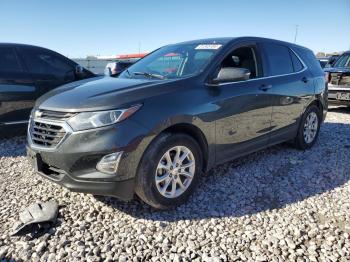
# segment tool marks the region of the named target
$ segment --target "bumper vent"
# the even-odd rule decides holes
[[[44,147],[48,147],[49,148],[57,146],[62,140],[66,134],[66,132],[64,128],[58,124],[47,123],[34,120],[32,120],[30,126],[30,133],[31,139],[33,144]]]

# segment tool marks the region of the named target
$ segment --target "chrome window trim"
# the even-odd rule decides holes
[[[54,151],[73,133],[73,129],[65,122],[63,121],[45,120],[33,118],[31,116],[29,123],[27,131],[28,143],[29,144],[31,148],[42,151]],[[58,144],[52,147],[50,147],[40,146],[33,143],[31,135],[31,129],[33,121],[41,123],[54,125],[59,126],[60,126],[64,129],[66,133]]]
[[[263,79],[269,79],[284,76],[286,76],[298,74],[306,71],[308,68],[307,66],[297,53],[291,48],[290,47],[286,47],[289,49],[293,52],[302,64],[303,66],[302,70],[296,72],[285,74],[275,75],[271,76],[261,77],[245,80],[232,82],[228,82],[216,84],[205,83],[205,85],[210,86],[222,86],[232,84],[248,82],[255,81]]]

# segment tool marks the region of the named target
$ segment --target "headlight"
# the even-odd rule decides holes
[[[86,112],[80,113],[73,117],[68,120],[68,124],[72,127],[74,131],[78,131],[95,128],[111,125],[126,119],[136,112],[142,105],[137,105],[131,107],[127,109],[115,110],[106,111],[92,112]]]

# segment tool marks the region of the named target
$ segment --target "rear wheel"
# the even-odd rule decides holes
[[[150,146],[144,154],[140,163],[136,180],[136,185],[135,189],[136,193],[143,201],[152,206],[159,209],[166,209],[175,207],[185,202],[190,195],[194,190],[197,184],[202,168],[202,156],[200,148],[195,140],[190,136],[183,134],[176,134],[166,133],[159,136]]]
[[[311,148],[315,143],[318,137],[321,121],[321,113],[319,109],[316,105],[311,105],[311,106],[307,108],[302,117],[297,136],[294,143],[296,147],[303,150]]]

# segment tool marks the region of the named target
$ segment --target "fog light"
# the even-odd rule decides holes
[[[97,170],[104,173],[109,174],[116,174],[121,157],[123,152],[117,152],[105,156],[99,161],[96,167]]]

